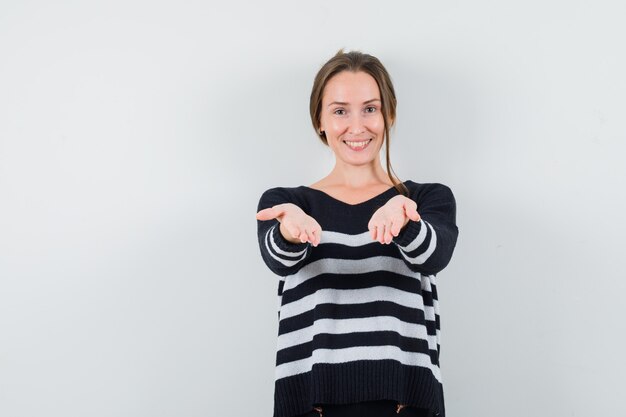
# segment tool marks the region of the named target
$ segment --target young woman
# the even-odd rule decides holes
[[[445,416],[443,389],[439,360],[440,346],[440,325],[436,274],[446,267],[452,256],[458,235],[455,198],[450,188],[440,183],[401,182],[391,175],[389,152],[389,131],[395,121],[397,100],[388,72],[376,57],[355,51],[345,53],[341,50],[323,65],[315,78],[310,99],[310,112],[313,125],[321,141],[333,151],[337,163],[326,177],[308,186],[270,188],[262,194],[257,208],[258,240],[263,261],[278,277],[278,316],[279,324],[275,374],[274,417],[326,417]],[[386,171],[382,168],[379,154],[384,145],[386,150]]]

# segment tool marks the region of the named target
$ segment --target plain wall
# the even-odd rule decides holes
[[[276,278],[264,265],[258,249],[255,213],[260,194],[269,187],[310,185],[331,171],[335,157],[315,136],[307,109],[314,74],[341,46],[376,55],[389,70],[398,96],[398,121],[391,138],[392,167],[402,180],[446,183],[456,195],[459,238],[452,262],[438,275],[442,333],[441,364],[448,417],[625,415],[623,376],[626,372],[624,241],[625,234],[626,68],[624,2],[519,1],[427,2],[334,1],[190,2],[128,0],[100,2],[1,1],[0,6],[0,415],[10,417],[119,417],[272,416],[277,325]]]

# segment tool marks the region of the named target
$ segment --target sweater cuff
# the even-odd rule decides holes
[[[274,241],[279,248],[287,252],[299,252],[303,250],[309,246],[310,242],[293,243],[285,239],[280,230],[280,223],[277,223],[272,230],[272,236]]]
[[[418,235],[422,227],[423,223],[421,219],[418,221],[414,221],[410,219],[409,221],[396,237],[391,240],[400,246],[406,246],[414,240]]]

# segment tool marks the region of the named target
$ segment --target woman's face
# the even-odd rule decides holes
[[[377,158],[383,141],[384,131],[384,121],[381,109],[381,104],[379,88],[374,78],[365,72],[342,71],[331,78],[324,88],[320,121],[320,129],[325,131],[328,144],[338,158],[347,163],[357,165],[368,163]]]

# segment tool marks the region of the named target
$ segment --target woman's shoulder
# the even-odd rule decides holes
[[[407,180],[405,183],[412,186],[416,188],[425,189],[439,189],[450,188],[448,185],[441,182],[422,182],[422,183],[411,180]]]
[[[294,194],[298,193],[301,186],[276,186],[268,188],[261,194]]]
[[[423,182],[423,183],[407,180],[405,183],[410,192],[411,196],[417,198],[450,198],[454,199],[454,195],[450,186],[441,182]]]
[[[259,210],[267,207],[271,207],[278,204],[287,203],[291,203],[296,204],[302,207],[303,200],[302,193],[303,186],[274,186],[263,191],[259,199]]]

